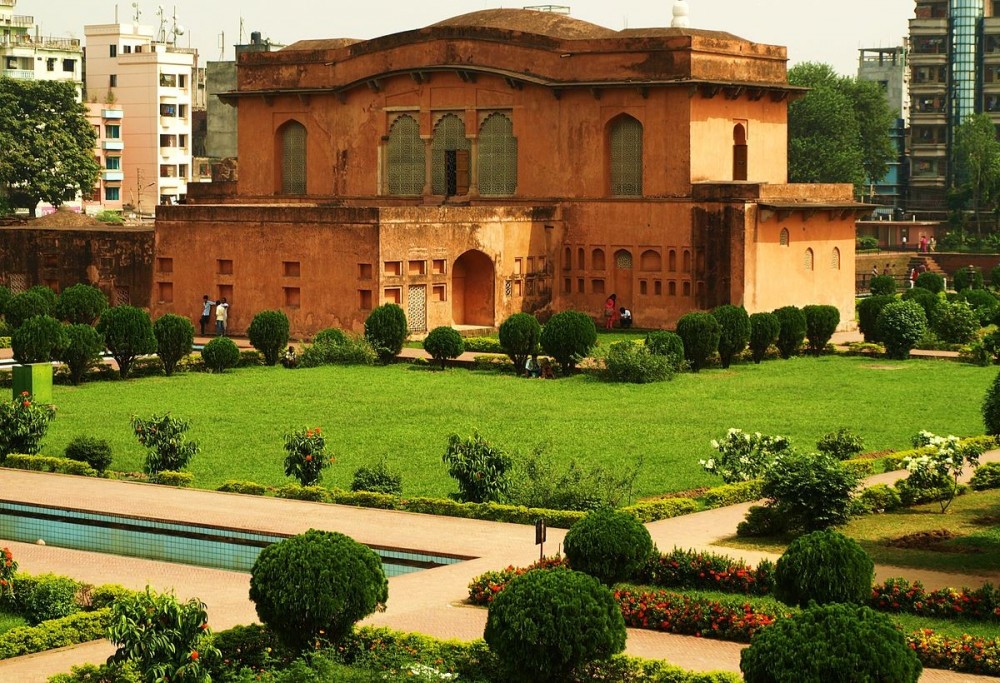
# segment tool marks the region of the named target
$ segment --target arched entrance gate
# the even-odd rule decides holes
[[[483,251],[471,250],[464,253],[456,260],[452,269],[452,314],[454,325],[478,325],[490,327],[494,326],[495,294],[495,274],[493,261]]]

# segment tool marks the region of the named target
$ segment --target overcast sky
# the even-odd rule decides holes
[[[202,62],[220,60],[220,42],[224,33],[225,59],[232,59],[232,44],[239,42],[242,17],[245,43],[255,29],[274,42],[289,43],[306,38],[369,38],[422,27],[452,16],[487,8],[525,6],[519,3],[484,0],[434,0],[422,3],[411,0],[172,0],[137,0],[143,24],[159,27],[157,8],[162,5],[169,22],[176,8],[178,21],[187,31],[177,44],[198,48]],[[790,62],[813,61],[828,63],[844,74],[856,75],[858,48],[896,46],[907,33],[907,23],[914,13],[915,0],[689,0],[691,27],[726,31],[752,41],[787,46]],[[115,23],[116,5],[120,23],[131,23],[134,0],[18,0],[16,14],[34,16],[44,35],[82,37],[84,24]],[[673,0],[563,0],[561,4],[570,6],[573,17],[615,29],[670,25]]]

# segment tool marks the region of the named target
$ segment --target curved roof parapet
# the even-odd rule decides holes
[[[465,27],[488,28],[534,34],[562,40],[583,40],[618,37],[619,32],[608,28],[556,13],[525,9],[487,9],[461,15],[438,22],[427,27],[431,29],[438,27]]]
[[[320,50],[332,50],[350,46],[364,41],[360,39],[346,38],[340,38],[336,39],[309,39],[297,41],[281,49],[284,51],[301,50],[305,51]]]

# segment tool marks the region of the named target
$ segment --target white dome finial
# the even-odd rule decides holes
[[[685,28],[689,27],[689,10],[687,0],[675,0],[673,6],[672,12],[673,18],[671,24],[671,28]]]

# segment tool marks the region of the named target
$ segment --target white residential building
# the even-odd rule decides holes
[[[0,76],[24,80],[55,80],[70,81],[76,85],[79,99],[82,89],[82,77],[83,55],[79,39],[47,37],[41,36],[32,16],[15,15],[16,0],[0,0]]]
[[[169,204],[184,201],[192,174],[192,94],[195,88],[194,72],[197,67],[197,50],[179,48],[165,41],[161,31],[160,40],[155,39],[152,27],[135,24],[86,25],[86,93],[89,101],[112,103],[124,110],[126,123],[120,130],[124,145],[123,168],[124,180],[121,190],[121,199],[126,206],[141,214],[151,214],[157,204]]]

